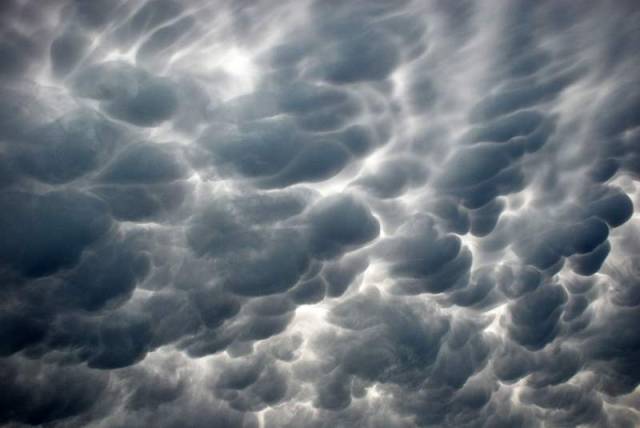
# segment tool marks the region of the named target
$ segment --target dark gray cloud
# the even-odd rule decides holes
[[[639,425],[640,225],[636,207],[640,204],[640,99],[637,44],[640,9],[630,0],[611,4],[513,0],[484,4],[463,0],[250,1],[104,0],[6,1],[0,3],[0,378],[0,426],[226,427],[631,427]]]
[[[58,190],[40,194],[35,194],[19,191],[8,191],[1,193],[2,206],[7,207],[3,212],[0,221],[4,241],[0,255],[5,266],[27,277],[40,277],[54,273],[61,269],[75,266],[84,249],[107,233],[112,224],[103,201],[93,196],[75,191]]]

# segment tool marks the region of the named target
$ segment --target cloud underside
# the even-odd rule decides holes
[[[49,2],[5,1],[0,6],[0,341],[0,426],[187,427],[632,427],[640,424],[640,216],[640,83],[637,76],[640,11],[634,3],[431,0],[288,1],[58,0]]]

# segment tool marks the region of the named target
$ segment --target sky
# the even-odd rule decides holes
[[[0,12],[0,426],[201,428],[640,427],[640,120],[640,9],[638,1],[498,0],[2,0]]]

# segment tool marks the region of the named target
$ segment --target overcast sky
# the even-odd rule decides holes
[[[425,0],[1,0],[0,11],[0,426],[257,428],[566,427],[630,428],[640,425],[640,217],[640,97],[640,5],[637,1]]]

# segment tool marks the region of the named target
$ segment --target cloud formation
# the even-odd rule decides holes
[[[516,0],[488,2],[429,0],[182,1],[174,0],[5,0],[0,6],[0,323],[0,425],[70,427],[393,427],[632,427],[640,424],[640,216],[640,85],[637,76],[640,9],[632,1],[580,3]]]

